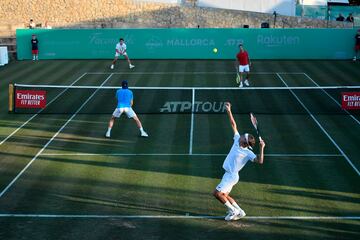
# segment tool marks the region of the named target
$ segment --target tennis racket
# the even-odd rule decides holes
[[[240,82],[240,77],[238,67],[236,63],[235,64],[234,66],[236,70],[236,83],[239,84]]]
[[[250,119],[252,124],[256,131],[258,137],[261,142],[262,140],[262,139],[260,135],[259,125],[255,116],[251,111],[250,113]]]

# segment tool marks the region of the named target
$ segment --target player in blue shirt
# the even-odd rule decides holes
[[[110,139],[111,132],[115,119],[115,118],[119,118],[122,114],[122,113],[126,113],[127,116],[134,119],[140,131],[142,137],[148,137],[148,135],[144,130],[140,121],[136,114],[133,110],[132,108],[133,102],[133,95],[132,91],[128,89],[128,83],[126,80],[122,81],[122,89],[117,90],[116,95],[117,101],[118,101],[116,109],[115,109],[109,122],[108,129],[105,136]]]

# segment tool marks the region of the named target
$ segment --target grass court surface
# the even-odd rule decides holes
[[[222,163],[232,144],[232,134],[226,114],[138,114],[150,138],[140,138],[134,122],[123,117],[115,122],[111,139],[104,138],[110,114],[9,114],[7,109],[8,83],[109,86],[120,85],[122,80],[129,80],[129,86],[158,87],[235,87],[235,75],[232,61],[135,61],[136,68],[130,71],[124,61],[119,61],[114,70],[109,69],[110,61],[60,61],[14,62],[0,69],[1,102],[0,123],[0,239],[275,239],[360,239],[360,186],[359,182],[360,156],[360,114],[318,114],[310,111],[302,114],[258,114],[257,118],[262,128],[262,134],[266,144],[264,165],[259,165],[248,163],[240,173],[240,182],[233,188],[232,195],[247,213],[245,218],[235,222],[224,222],[225,208],[211,194],[223,175]],[[344,61],[254,61],[251,82],[255,87],[283,87],[359,85],[360,67],[359,63]],[[285,89],[290,97],[286,98],[274,94],[273,98],[285,104],[295,103],[297,108],[312,109],[311,103],[319,102],[325,105],[336,105],[337,98],[324,92],[316,96],[296,95]],[[239,131],[254,132],[247,114],[235,114]],[[87,99],[96,100],[96,95],[72,96],[79,109]],[[134,95],[135,105],[142,96]],[[254,99],[263,103],[268,99]]]

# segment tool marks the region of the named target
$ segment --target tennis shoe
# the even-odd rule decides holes
[[[129,67],[129,69],[131,69],[135,67],[134,65],[130,64]]]
[[[145,131],[141,131],[141,137],[148,137],[148,135]]]
[[[240,82],[239,88],[242,88],[243,86],[243,82]]]
[[[356,61],[357,60],[356,55],[353,59],[353,61]]]
[[[248,86],[249,86],[249,81],[246,79],[244,82],[245,85]]]
[[[110,69],[114,69],[114,65],[112,64],[110,67]]]
[[[230,211],[226,217],[225,218],[226,221],[230,221],[235,220],[236,217],[239,213],[239,211],[237,210],[233,211]]]
[[[238,220],[246,216],[246,214],[242,209],[238,209],[238,214],[232,219],[234,220]]]
[[[106,138],[110,138],[110,132],[108,130],[105,135]]]

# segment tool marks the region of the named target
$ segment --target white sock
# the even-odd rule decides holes
[[[227,200],[224,204],[228,209],[229,211],[234,212],[235,210],[234,206],[228,201]]]
[[[108,132],[110,133],[112,128],[108,128]]]
[[[143,127],[142,126],[141,128],[138,129],[142,132],[144,131]]]
[[[239,205],[235,202],[234,203],[233,201],[232,206],[238,210],[240,210],[241,209]]]

